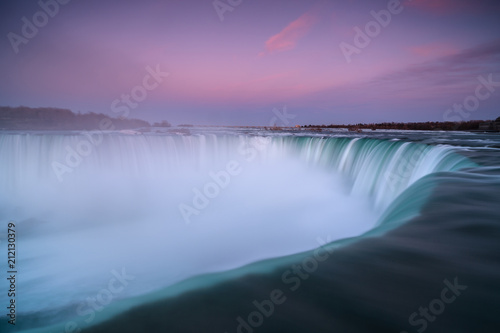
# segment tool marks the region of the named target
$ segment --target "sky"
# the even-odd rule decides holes
[[[153,121],[166,120],[174,124],[219,125],[289,125],[366,123],[392,121],[463,121],[477,119],[494,119],[500,116],[500,2],[496,0],[232,0],[62,0],[16,1],[1,1],[0,10],[0,106],[65,107],[75,112],[94,112]]]

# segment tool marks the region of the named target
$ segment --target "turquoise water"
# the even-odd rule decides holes
[[[494,281],[498,276],[494,237],[499,233],[497,199],[500,186],[498,167],[498,136],[481,134],[389,131],[355,134],[337,131],[322,133],[268,132],[244,129],[192,129],[192,135],[96,133],[5,133],[0,136],[1,222],[15,221],[18,233],[19,290],[16,327],[21,331],[59,332],[88,328],[92,331],[200,331],[238,331],[238,319],[252,312],[252,301],[266,298],[273,289],[281,289],[288,301],[254,330],[264,331],[355,331],[416,331],[425,324],[410,324],[409,316],[442,289],[443,281],[458,276],[477,285],[446,309],[439,322],[429,322],[425,330],[432,331],[494,323],[492,309],[485,309],[499,292]],[[318,253],[321,249],[329,259],[311,266],[307,280],[285,272]],[[109,282],[125,271],[128,278],[120,289],[117,281]],[[480,303],[482,311],[466,310]],[[8,297],[0,296],[1,304],[7,304]],[[127,323],[132,318],[142,325]]]

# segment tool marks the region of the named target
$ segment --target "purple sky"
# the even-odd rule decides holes
[[[0,74],[0,105],[53,106],[84,112],[92,111],[156,121],[165,119],[175,124],[268,125],[275,116],[273,109],[287,107],[287,113],[295,116],[289,125],[398,121],[428,121],[490,119],[500,116],[500,2],[473,0],[415,0],[409,1],[349,0],[338,1],[276,0],[219,0],[217,12],[213,0],[156,0],[126,1],[71,0],[51,16],[39,12],[43,9],[37,1],[3,1],[0,7]],[[156,81],[148,73],[147,67],[170,73]],[[24,26],[23,17],[31,24],[39,22],[36,34]],[[380,13],[383,26],[375,21],[372,12]],[[494,83],[480,87],[479,76]],[[52,11],[56,0],[42,0]],[[359,37],[357,26],[366,35]],[[122,97],[129,94],[129,103]]]

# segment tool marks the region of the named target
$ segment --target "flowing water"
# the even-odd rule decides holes
[[[2,252],[7,253],[7,223],[14,222],[16,231],[16,330],[25,332],[160,332],[392,332],[467,332],[469,328],[489,328],[499,324],[498,316],[500,239],[500,138],[494,134],[392,131],[353,134],[339,131],[317,133],[224,129],[193,129],[191,134],[147,133],[132,135],[121,133],[0,133],[0,218],[4,230],[0,230]],[[442,289],[455,279],[468,288],[444,309],[434,309],[429,318],[412,314],[439,297]],[[273,312],[248,317],[257,307],[251,302],[268,300],[273,289],[281,291],[286,301],[273,305]],[[0,304],[8,306],[10,297],[1,291]],[[5,318],[0,328],[9,327]]]

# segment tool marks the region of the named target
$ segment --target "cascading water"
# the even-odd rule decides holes
[[[331,241],[360,236],[374,228],[389,205],[412,184],[426,175],[441,171],[451,171],[476,165],[450,148],[386,140],[284,136],[214,135],[209,134],[192,136],[99,134],[12,134],[0,134],[0,217],[2,221],[17,221],[19,233],[19,269],[24,279],[20,293],[19,316],[43,318],[44,325],[61,322],[85,313],[84,300],[97,294],[113,275],[109,272],[125,269],[135,280],[113,300],[125,299],[158,290],[197,275],[234,269],[261,260],[285,256],[317,248],[319,236]],[[38,321],[26,319],[23,324],[28,328]],[[3,305],[6,300],[3,294],[0,298]],[[49,320],[43,313],[51,313]]]

